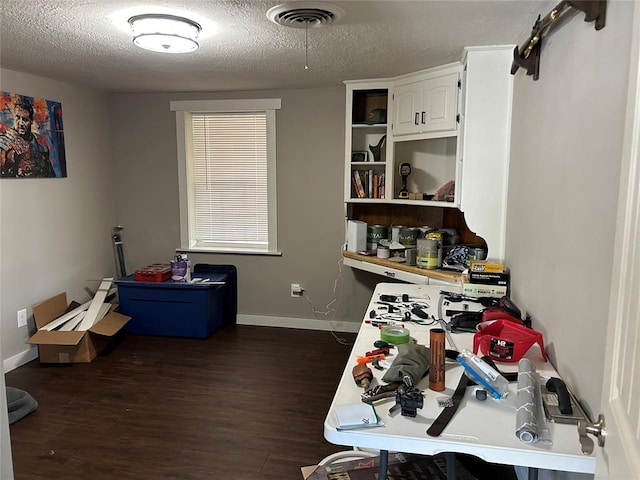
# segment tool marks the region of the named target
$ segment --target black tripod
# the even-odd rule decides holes
[[[121,278],[127,276],[125,262],[124,260],[123,243],[121,237],[121,232],[124,227],[118,226],[114,226],[113,229],[112,239],[113,239],[114,254],[116,262],[116,270],[117,278]]]

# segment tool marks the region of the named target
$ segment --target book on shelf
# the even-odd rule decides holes
[[[384,173],[377,173],[373,170],[352,170],[352,182],[353,192],[352,197],[357,198],[384,198],[384,186],[385,182]]]
[[[362,179],[358,170],[354,170],[353,172],[353,176],[355,185],[355,192],[358,198],[365,198],[365,192]]]

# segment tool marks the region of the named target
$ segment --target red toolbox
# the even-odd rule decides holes
[[[135,275],[134,277],[136,281],[157,282],[163,282],[171,278],[171,268],[170,264],[153,264],[142,268],[135,271]]]

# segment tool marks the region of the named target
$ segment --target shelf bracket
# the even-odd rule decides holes
[[[548,33],[552,26],[556,25],[563,16],[573,9],[585,12],[585,22],[595,22],[595,27],[596,31],[600,30],[605,27],[606,17],[606,8],[607,0],[564,0],[557,5],[543,18],[539,15],[532,29],[532,32],[528,40],[520,47],[516,46],[514,50],[514,57],[511,69],[511,75],[515,74],[521,67],[527,70],[527,75],[532,75],[535,82],[539,77],[539,67],[542,44],[543,37]]]

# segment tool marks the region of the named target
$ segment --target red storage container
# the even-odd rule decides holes
[[[170,264],[153,264],[137,270],[136,269],[134,277],[136,281],[157,282],[163,282],[171,277],[171,268]]]
[[[525,327],[508,320],[496,320],[477,324],[478,333],[474,334],[473,345],[473,351],[476,355],[479,349],[483,353],[496,361],[503,362],[518,362],[531,347],[536,343],[539,345],[543,359],[547,361],[544,349],[543,337],[540,332]]]

